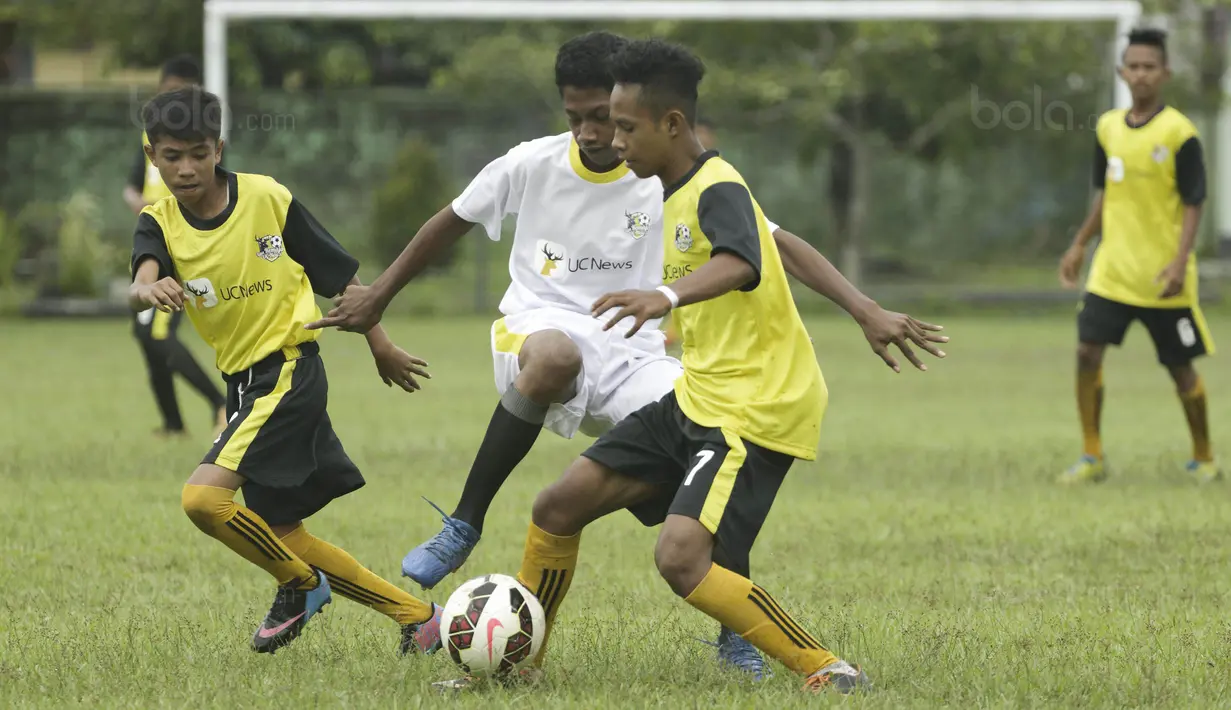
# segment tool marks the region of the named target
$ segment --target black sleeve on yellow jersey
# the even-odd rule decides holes
[[[1100,189],[1105,188],[1106,175],[1108,164],[1108,160],[1107,155],[1100,141],[1096,137],[1092,177],[1094,187]]]
[[[329,298],[339,295],[358,271],[358,261],[343,248],[334,238],[298,200],[293,198],[288,208],[282,236],[287,254],[303,267],[315,293],[321,296]]]
[[[139,191],[143,189],[145,184],[146,166],[146,158],[143,148],[138,153],[137,158],[130,171],[127,184]]]
[[[734,182],[722,182],[713,184],[702,192],[698,202],[698,221],[701,229],[712,245],[712,254],[724,251],[738,256],[749,263],[755,270],[755,277],[739,290],[750,291],[756,288],[760,281],[761,265],[760,237],[756,213],[750,193],[744,185]]]
[[[148,213],[141,213],[139,217],[133,240],[133,249],[130,267],[131,271],[130,277],[135,278],[138,267],[147,258],[154,258],[160,264],[159,279],[174,275],[173,264],[167,248],[164,235],[162,229],[156,220]]]
[[[1190,138],[1184,143],[1176,154],[1175,159],[1176,183],[1178,191],[1184,204],[1194,206],[1202,204],[1206,197],[1206,178],[1202,147],[1198,138],[1195,136]]]

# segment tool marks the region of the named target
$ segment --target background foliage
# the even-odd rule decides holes
[[[667,21],[609,26],[630,35],[658,34],[691,45],[708,63],[702,111],[719,126],[719,146],[749,178],[760,201],[776,220],[831,252],[849,274],[876,280],[961,278],[989,264],[1050,262],[1086,211],[1093,122],[1111,101],[1114,28],[1108,23],[689,23]],[[374,262],[387,262],[418,227],[485,163],[521,140],[564,129],[552,76],[553,55],[560,41],[596,26],[580,23],[278,21],[234,24],[229,43],[233,117],[229,160],[233,167],[273,174],[293,189],[358,251]],[[0,157],[7,179],[0,193],[0,209],[18,217],[84,189],[97,197],[102,238],[124,246],[132,218],[116,197],[136,146],[134,118],[150,87],[116,93],[0,93],[0,126],[12,134]],[[53,3],[8,1],[16,38],[46,46],[111,45],[116,66],[151,66],[175,52],[200,52],[200,0],[63,0]],[[1170,12],[1178,77],[1172,100],[1200,118],[1222,101],[1216,80],[1225,64],[1226,11],[1215,2],[1149,2],[1150,10]],[[20,235],[27,252],[45,238],[37,231]]]

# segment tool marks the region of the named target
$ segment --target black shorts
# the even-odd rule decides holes
[[[1078,322],[1078,335],[1081,342],[1102,345],[1120,345],[1132,321],[1140,320],[1146,327],[1154,343],[1159,361],[1162,365],[1170,367],[1182,366],[1212,351],[1204,319],[1199,308],[1150,308],[1130,305],[1086,292],[1079,307]]]
[[[716,536],[715,542],[730,558],[746,560],[784,479],[795,459],[791,456],[761,447],[722,429],[703,427],[690,420],[682,411],[673,391],[663,398],[634,412],[598,439],[583,456],[628,477],[660,486],[661,493],[628,509],[646,526],[660,525],[668,515],[683,515],[697,520]]]
[[[133,334],[141,343],[157,342],[175,338],[183,316],[182,312],[164,312],[156,308],[151,308],[144,311],[135,313],[133,317]]]
[[[326,375],[316,342],[278,352],[245,371],[224,377],[228,384],[227,402],[228,424],[202,462],[233,470],[246,480],[242,487],[245,504],[272,525],[290,524],[309,517],[334,499],[363,487],[365,479],[346,453],[331,424],[326,409],[328,387]]]

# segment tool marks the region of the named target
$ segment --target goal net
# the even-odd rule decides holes
[[[1088,205],[1094,121],[1101,112],[1130,100],[1113,70],[1129,29],[1141,21],[1140,3],[1115,0],[508,0],[206,0],[204,48],[206,87],[224,98],[232,164],[283,178],[374,263],[387,263],[422,222],[484,165],[519,142],[566,129],[551,75],[554,47],[569,36],[600,28],[637,36],[661,35],[692,47],[708,64],[701,109],[718,147],[745,175],[768,214],[830,255],[847,273],[873,289],[905,289],[912,292],[1051,291],[1054,259],[1080,222]],[[465,239],[458,254],[438,270],[441,282],[474,287],[475,300],[454,298],[432,308],[493,307],[504,279],[501,248]],[[304,52],[304,42],[319,60],[310,71],[273,72],[279,53]],[[417,304],[442,303],[429,295]]]

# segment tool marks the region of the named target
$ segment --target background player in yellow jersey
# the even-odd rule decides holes
[[[301,522],[335,499],[362,487],[365,481],[336,436],[326,409],[328,383],[316,340],[319,333],[303,326],[321,317],[313,293],[330,298],[357,281],[357,263],[286,188],[267,176],[231,173],[219,167],[221,108],[217,97],[193,86],[156,96],[143,110],[149,155],[172,194],[141,211],[133,240],[131,308],[187,312],[201,337],[216,350],[217,365],[228,383],[229,423],[182,489],[182,507],[197,527],[272,575],[278,584],[273,605],[251,641],[255,651],[272,652],[294,639],[311,617],[330,601],[331,590],[391,617],[402,626],[401,650],[430,652],[438,649],[440,608],[421,601],[366,569],[346,552],[310,534]],[[414,391],[424,363],[394,346],[378,326],[365,334],[383,381]],[[233,495],[242,487],[247,508],[236,505]]]
[[[581,530],[593,520],[625,508],[647,525],[663,524],[654,555],[658,570],[677,595],[806,678],[808,690],[832,687],[847,693],[867,684],[867,676],[823,647],[764,590],[744,576],[714,563],[717,550],[727,559],[746,559],[784,478],[795,459],[815,459],[827,392],[812,346],[790,294],[786,273],[766,219],[737,170],[700,144],[694,131],[698,85],[705,69],[686,49],[655,40],[631,42],[612,59],[611,117],[616,129],[613,146],[638,178],[658,177],[665,187],[662,237],[665,247],[663,287],[606,294],[592,308],[596,318],[616,309],[605,330],[631,316],[630,338],[644,324],[673,310],[684,341],[683,371],[671,393],[629,415],[601,437],[536,499],[518,579],[540,598],[550,626],[570,586],[577,561]],[[924,368],[907,341],[939,356],[937,328],[879,308],[847,283],[842,298],[847,309],[868,308],[880,327],[892,322],[896,342],[911,361]],[[442,682],[441,687],[466,687],[464,680]],[[897,369],[883,344],[876,349]]]
[[[209,402],[217,431],[221,431],[226,422],[225,397],[209,374],[201,367],[188,349],[179,339],[177,333],[182,317],[180,312],[165,312],[150,308],[133,315],[133,333],[139,344],[145,360],[150,384],[163,421],[158,433],[164,435],[182,434],[185,429],[176,394],[174,376],[178,373]],[[141,150],[135,151],[135,160],[123,193],[123,199],[135,214],[170,194],[159,173],[144,151],[146,140],[143,134]],[[158,94],[201,82],[201,68],[192,57],[185,55],[169,59],[162,67]]]
[[[1100,435],[1100,419],[1103,397],[1102,363],[1107,345],[1120,345],[1131,322],[1140,319],[1153,340],[1160,363],[1167,368],[1176,385],[1192,435],[1193,451],[1187,470],[1200,482],[1220,479],[1210,443],[1205,389],[1192,361],[1199,356],[1213,353],[1214,347],[1199,305],[1196,261],[1193,251],[1207,189],[1201,144],[1195,127],[1180,111],[1163,103],[1161,92],[1170,77],[1165,34],[1157,30],[1132,31],[1119,73],[1132,91],[1133,107],[1106,112],[1098,121],[1094,181],[1098,191],[1090,213],[1061,262],[1061,281],[1075,288],[1088,243],[1097,233],[1102,235],[1088,276],[1078,318],[1077,394],[1084,441],[1082,457],[1060,477],[1063,483],[1097,482],[1106,479],[1107,471]]]

